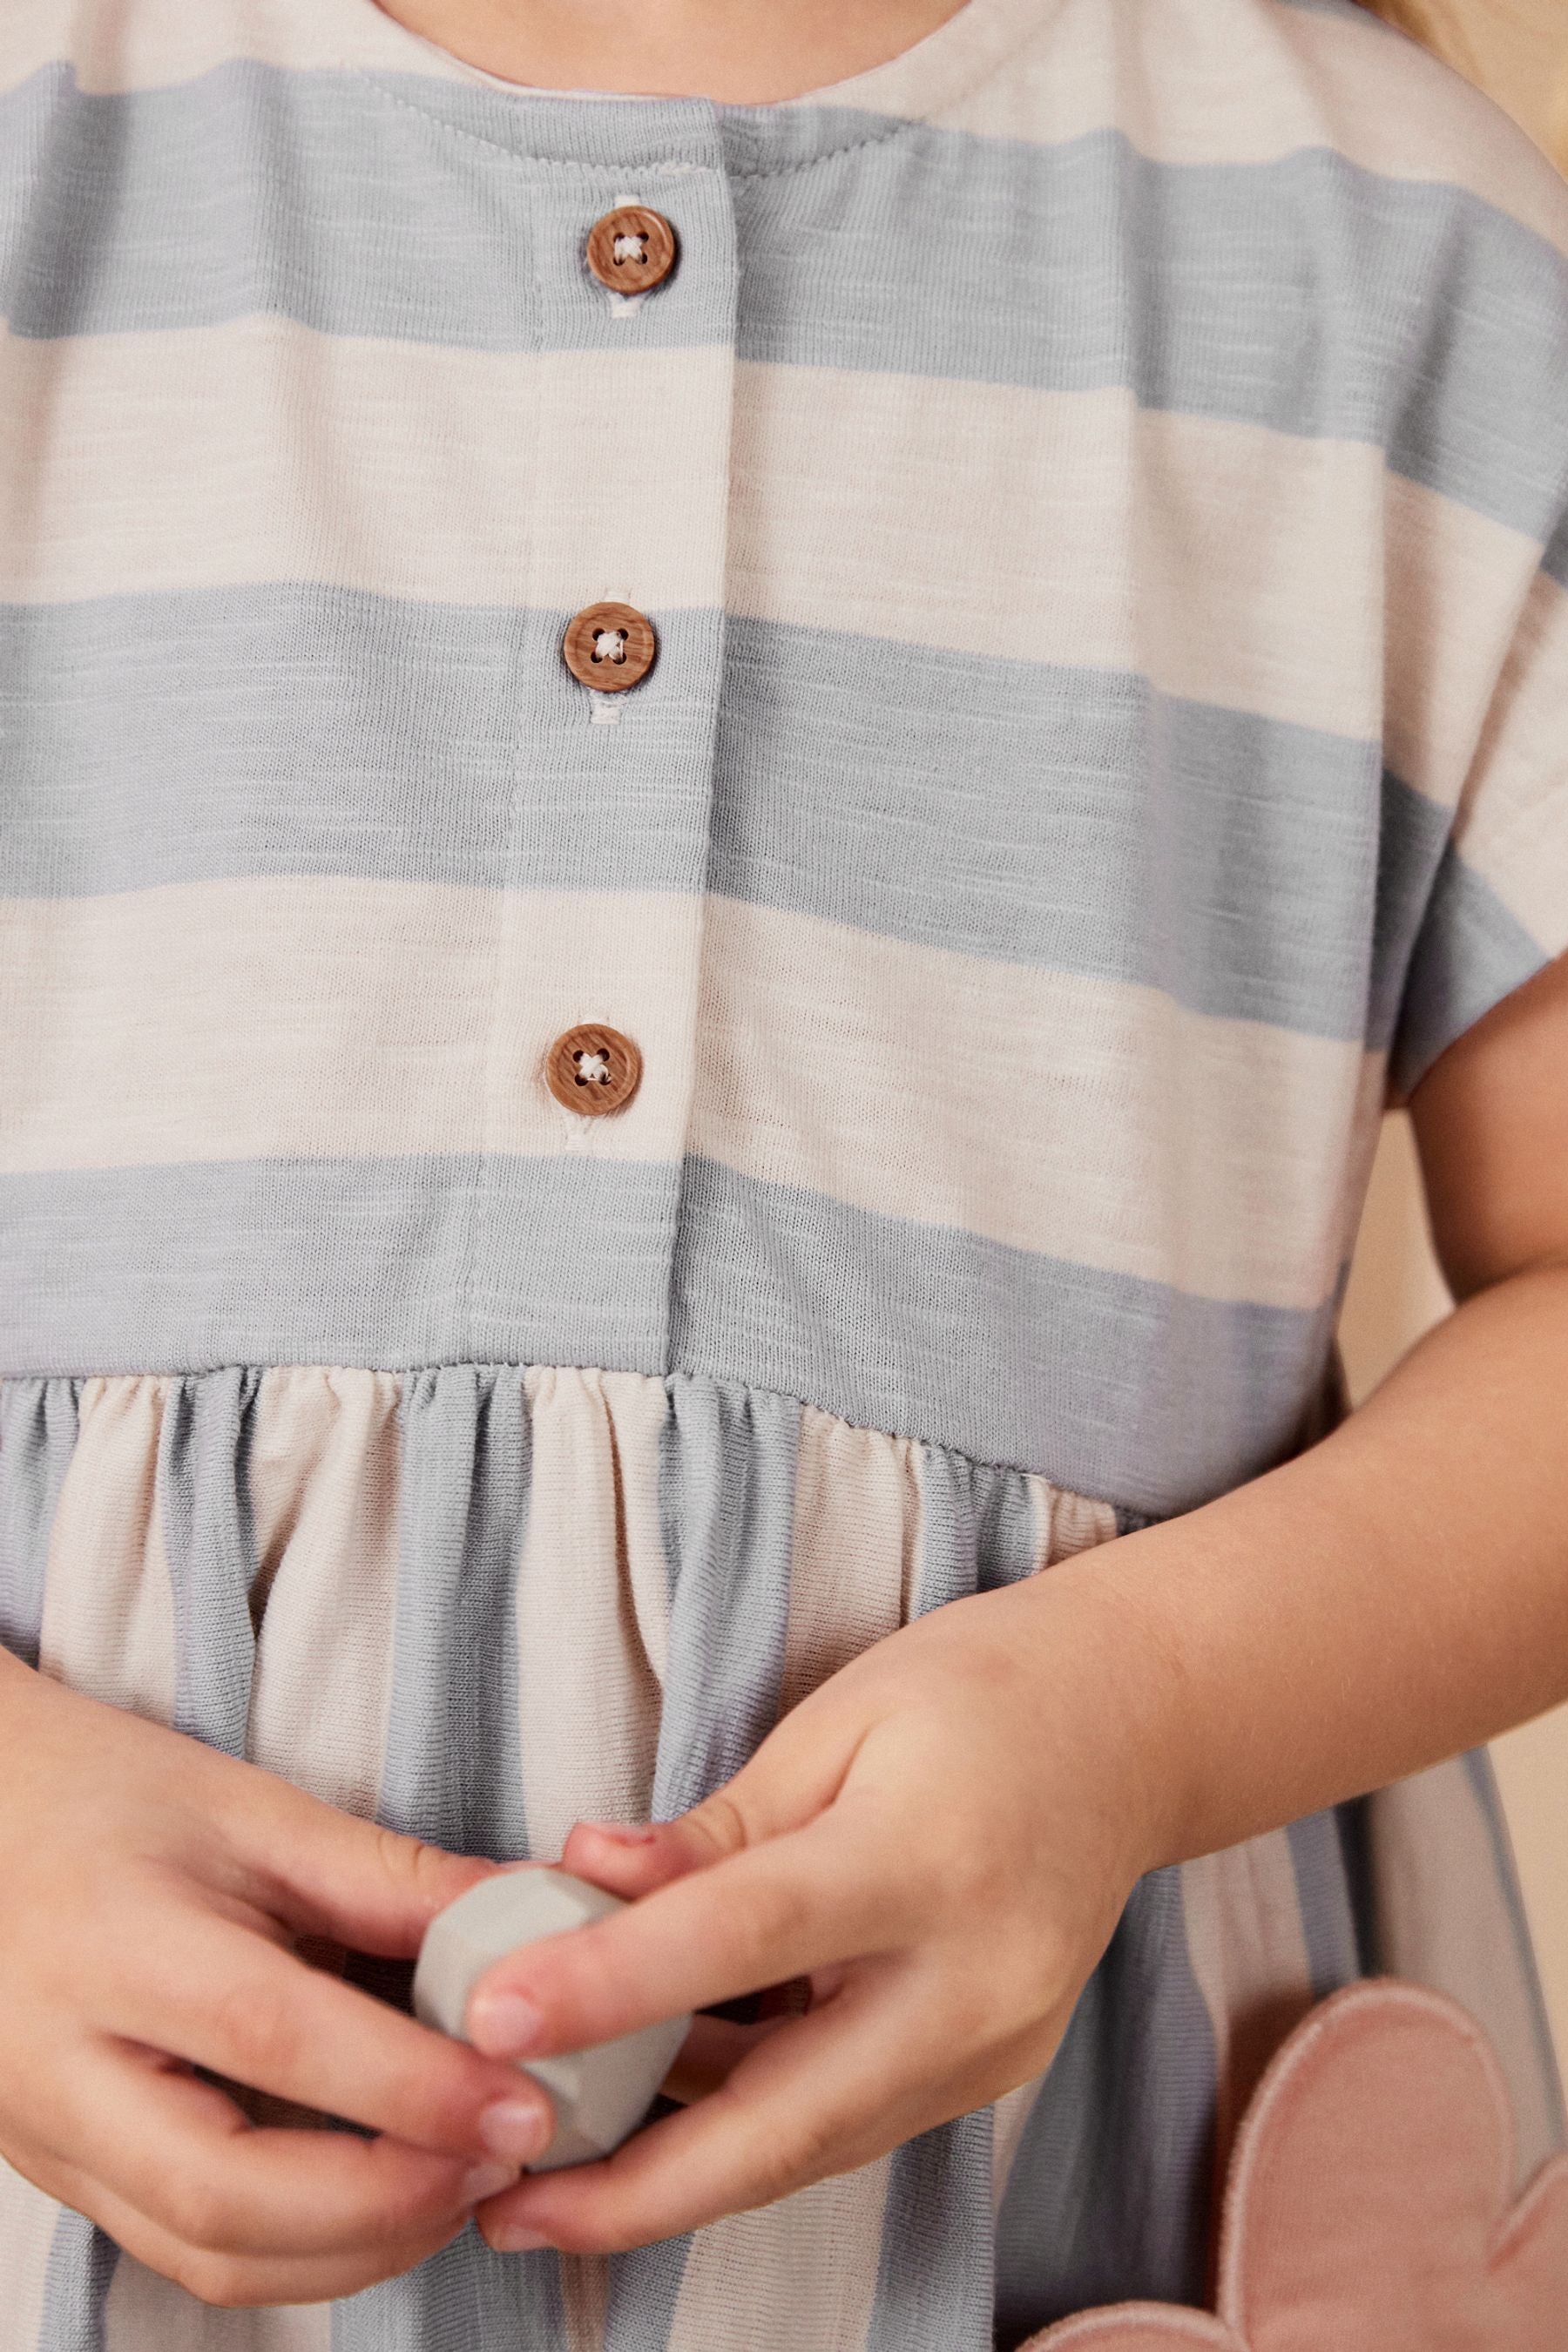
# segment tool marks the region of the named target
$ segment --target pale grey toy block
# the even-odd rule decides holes
[[[593,1922],[626,1906],[619,1897],[557,1869],[532,1868],[501,1873],[478,1884],[438,1914],[425,1932],[413,1984],[413,2006],[420,2021],[463,2040],[468,1997],[479,1976],[505,1955],[538,1938]],[[691,2024],[689,2013],[576,2053],[516,2063],[544,2085],[554,2104],[557,2127],[546,2149],[529,2170],[551,2169],[597,2159],[619,2145],[641,2124]]]

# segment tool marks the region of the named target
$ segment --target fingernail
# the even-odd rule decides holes
[[[528,2164],[542,2152],[552,2133],[552,2119],[539,2101],[502,2100],[485,2108],[479,2118],[479,2136],[488,2149],[514,2167]]]
[[[645,1845],[655,1842],[658,1829],[652,1825],[605,1823],[584,1820],[578,1826],[587,1829],[613,1843],[627,1846]]]
[[[509,2223],[499,2226],[489,2236],[489,2243],[498,2251],[505,2252],[533,2251],[549,2246],[553,2242],[544,2234],[518,2223]]]
[[[470,2041],[485,2054],[500,2057],[518,2056],[531,2053],[543,2038],[544,2018],[538,2007],[521,1995],[509,1992],[486,1995],[472,2002],[467,2022]]]
[[[477,2204],[516,2184],[517,2164],[498,2162],[476,2167],[466,2175],[461,2187],[462,2199],[469,2205]]]

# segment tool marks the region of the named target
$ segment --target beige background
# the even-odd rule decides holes
[[[1396,1114],[1385,1122],[1340,1333],[1353,1395],[1363,1395],[1415,1338],[1451,1305],[1429,1246],[1409,1122]],[[1568,0],[1370,0],[1368,4],[1426,40],[1507,108],[1562,167],[1568,171]],[[1563,1707],[1494,1743],[1494,1753],[1561,2056],[1568,2074],[1568,1707]]]
[[[1341,1325],[1341,1341],[1353,1396],[1363,1396],[1416,1336],[1449,1310],[1450,1301],[1430,1250],[1409,1123],[1401,1113],[1386,1118]],[[1568,2074],[1568,1710],[1567,1706],[1496,1741],[1493,1749],[1562,2061]]]

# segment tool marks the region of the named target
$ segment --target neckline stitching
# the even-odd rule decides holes
[[[710,168],[698,163],[677,159],[628,162],[612,159],[605,163],[539,154],[526,148],[513,148],[468,126],[452,121],[435,108],[390,85],[394,78],[374,67],[355,67],[355,74],[385,102],[413,113],[439,131],[519,164],[582,173],[594,171],[632,171],[642,176],[672,177]],[[782,177],[804,173],[931,126],[927,117],[887,117],[879,130],[828,147],[816,154],[773,163],[723,163],[728,175],[738,178]],[[574,93],[531,92],[519,85],[520,95],[537,103],[572,104]],[[669,100],[670,104],[709,103],[723,112],[719,101]],[[659,100],[627,98],[624,104],[658,104]],[[810,100],[786,102],[792,107],[808,108]],[[613,103],[620,93],[604,94]]]

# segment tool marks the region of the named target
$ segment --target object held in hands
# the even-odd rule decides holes
[[[419,2021],[463,2040],[468,1998],[480,1975],[509,1953],[533,1940],[586,1924],[626,1907],[619,1897],[562,1871],[542,1867],[501,1873],[478,1884],[437,1915],[425,1933],[413,1981],[413,2005]],[[601,2158],[626,2139],[643,2120],[690,2027],[689,2013],[578,2052],[517,2063],[545,2088],[554,2104],[557,2127],[547,2147],[528,2170],[552,2169]]]

